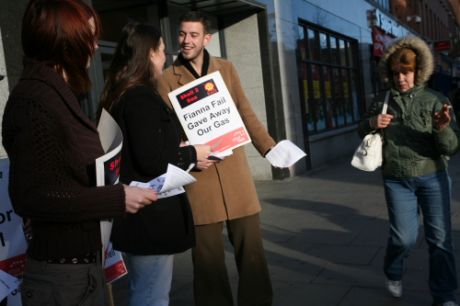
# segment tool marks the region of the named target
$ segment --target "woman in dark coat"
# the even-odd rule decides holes
[[[90,84],[87,69],[97,46],[99,27],[98,17],[90,7],[80,0],[31,0],[27,6],[22,25],[22,43],[25,56],[24,67],[20,81],[12,91],[7,103],[3,117],[2,134],[3,144],[10,160],[9,193],[15,212],[30,221],[32,236],[28,249],[21,294],[23,306],[50,305],[74,306],[94,304],[102,288],[101,247],[100,220],[120,216],[127,212],[134,213],[157,198],[154,191],[121,185],[96,187],[94,160],[104,154],[95,126],[82,111],[76,96],[88,92]]]
[[[186,169],[196,164],[197,160],[206,159],[210,152],[210,145],[197,145],[193,146],[181,144],[181,129],[180,124],[174,114],[163,101],[156,91],[156,80],[162,73],[162,69],[165,62],[164,44],[159,31],[151,25],[136,23],[130,23],[124,27],[121,38],[115,53],[106,85],[102,95],[101,106],[109,110],[122,129],[124,140],[120,177],[121,181],[128,184],[132,181],[146,182],[166,172],[168,163]],[[185,193],[161,199],[156,204],[139,214],[116,219],[113,226],[112,241],[115,249],[123,251],[126,256],[130,281],[130,305],[165,306],[169,304],[169,294],[171,283],[173,263],[173,254],[184,251],[194,246],[194,224],[188,200]]]

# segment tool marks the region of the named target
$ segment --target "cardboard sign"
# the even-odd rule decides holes
[[[21,278],[23,273],[26,257],[27,242],[24,233],[22,218],[14,213],[10,200],[8,192],[9,168],[9,159],[0,159],[0,269],[4,272],[6,277],[1,277],[1,285],[3,286],[0,290],[3,296],[0,296],[0,301],[7,295],[8,302],[7,303],[8,306],[17,305],[21,305],[21,301],[19,292],[16,287],[21,283],[14,280],[16,278]],[[7,276],[10,274],[13,278]]]
[[[221,75],[218,71],[202,77],[179,88],[169,93],[168,95],[181,124],[191,144],[210,144],[213,152],[221,152],[233,149],[251,142],[250,137]]]
[[[103,149],[106,153],[102,156],[96,159],[96,182],[98,186],[112,185],[118,183],[119,179],[120,171],[121,152],[123,140],[122,132],[115,120],[111,117],[107,111],[103,110],[101,116],[98,126],[99,135]],[[113,250],[110,242],[110,238],[112,227],[112,220],[100,220],[101,237],[103,247],[102,252],[103,256],[102,261],[106,278],[106,282],[111,282],[127,274],[127,270],[120,252]]]

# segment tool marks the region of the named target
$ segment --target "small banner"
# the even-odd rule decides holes
[[[230,150],[251,142],[250,137],[222,77],[219,71],[216,71],[193,81],[169,93],[168,95],[183,128],[191,144],[209,144],[212,148],[212,152],[222,152]]]

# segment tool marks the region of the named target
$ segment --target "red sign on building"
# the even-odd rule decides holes
[[[383,56],[384,53],[386,49],[386,47],[396,38],[392,35],[387,33],[383,30],[375,26],[372,29],[373,52],[373,56],[379,57]]]
[[[451,41],[449,40],[442,40],[440,41],[435,41],[433,44],[433,48],[434,50],[439,52],[442,51],[449,51],[451,48]]]

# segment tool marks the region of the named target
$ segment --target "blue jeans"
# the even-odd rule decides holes
[[[399,179],[393,178],[384,178],[384,185],[390,224],[389,235],[384,263],[384,272],[389,280],[402,280],[404,258],[408,256],[417,239],[420,222],[420,212],[422,213],[426,240],[429,248],[429,286],[435,303],[441,303],[447,301],[455,301],[454,291],[457,287],[457,279],[451,232],[451,181],[446,170],[425,176]]]
[[[130,291],[129,306],[169,306],[169,294],[171,286],[173,267],[174,255],[139,255],[125,254],[126,262],[130,284]]]

